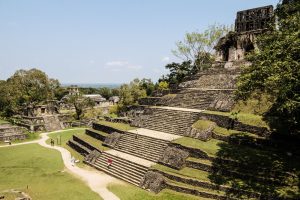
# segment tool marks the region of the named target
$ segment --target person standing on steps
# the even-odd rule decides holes
[[[110,167],[112,164],[112,159],[110,158],[108,158],[107,163],[107,168],[110,169]]]

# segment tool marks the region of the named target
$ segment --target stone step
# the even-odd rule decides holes
[[[123,138],[127,139],[127,138],[131,139],[135,139],[136,137],[136,135],[137,135],[137,139],[140,139],[144,141],[151,141],[149,142],[163,145],[166,145],[168,142],[165,140],[160,139],[152,137],[141,135],[140,134],[135,134],[130,132],[127,133],[122,136],[122,140]]]
[[[167,146],[167,144],[158,144],[150,142],[146,142],[142,140],[136,139],[127,139],[121,138],[119,142],[121,144],[126,144],[124,143],[136,146],[140,146],[141,145],[145,147],[152,148],[163,148]]]
[[[158,160],[162,155],[162,153],[160,154],[155,154],[150,152],[140,151],[139,151],[132,149],[125,148],[119,147],[115,149],[132,155],[133,155],[137,157],[144,158],[144,159],[152,161],[157,162]]]
[[[100,169],[99,170],[104,172],[115,177],[125,181],[134,185],[139,186],[139,184],[140,182],[129,177],[123,174],[118,172],[119,171],[112,171],[106,168],[108,167],[104,166],[101,166],[103,165],[97,166],[99,165],[93,165],[96,169]]]
[[[109,158],[114,158],[116,160],[121,160],[129,164],[134,166],[139,169],[143,170],[147,170],[149,168],[146,166],[142,165],[138,163],[136,163],[126,159],[113,155],[104,151],[102,155],[106,157],[106,158],[111,157]]]
[[[131,148],[135,149],[134,148],[147,151],[156,152],[160,152],[164,150],[167,146],[168,145],[164,146],[160,146],[162,147],[153,145],[152,146],[148,145],[139,144],[132,142],[127,142],[119,141],[118,145],[116,146],[118,147]]]
[[[72,139],[70,139],[67,144],[73,149],[79,153],[85,156],[86,155],[90,153],[91,151],[91,150],[77,142]]]
[[[144,175],[145,171],[139,171],[133,168],[131,168],[123,162],[119,162],[115,160],[114,159],[111,166],[115,167],[116,169],[125,171],[133,177],[138,177],[138,178]],[[107,159],[103,157],[99,157],[101,158],[97,158],[96,163],[100,164],[100,163],[107,167]]]
[[[134,155],[134,156],[142,158],[153,162],[157,162],[160,158],[159,157],[144,155],[146,154],[140,154],[133,151],[121,149],[122,148],[117,148],[117,150],[128,154]]]

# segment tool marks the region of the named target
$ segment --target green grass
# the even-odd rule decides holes
[[[109,126],[113,128],[120,129],[118,130],[126,131],[136,129],[136,127],[133,127],[128,124],[122,123],[117,123],[105,121],[103,120],[104,121],[100,121],[97,123],[104,125]]]
[[[260,138],[258,137],[260,136],[246,132],[244,132],[228,129],[217,126],[216,125],[213,131],[215,134],[227,136],[237,135],[242,136],[248,136],[256,138]]]
[[[212,139],[206,142],[200,140],[187,137],[183,137],[178,139],[177,139],[172,142],[175,143],[176,143],[187,147],[199,149],[207,153],[208,155],[213,156],[220,150],[219,144],[223,142],[215,139]]]
[[[185,177],[192,178],[204,181],[210,182],[209,175],[209,173],[204,171],[199,170],[187,167],[182,168],[184,169],[179,170],[173,169],[169,167],[164,166],[164,165],[157,164],[153,166],[150,168],[156,169],[160,171],[166,172],[172,174],[181,176]]]
[[[76,136],[92,145],[98,149],[102,151],[109,150],[110,148],[103,146],[102,145],[103,142],[92,137],[88,135],[84,134],[78,134],[80,135],[75,134]]]
[[[199,130],[206,130],[213,126],[215,123],[211,121],[207,120],[199,120],[193,124],[192,127]]]
[[[112,184],[108,186],[108,189],[118,196],[121,200],[208,200],[208,199],[180,193],[167,189],[162,190],[160,193],[156,194],[147,191],[129,184]]]
[[[10,123],[8,121],[1,119],[0,120],[0,125],[3,124]]]
[[[210,160],[197,158],[192,157],[188,157],[187,159],[188,161],[192,161],[198,163],[200,163],[208,165],[212,165],[212,162]]]
[[[64,171],[64,165],[60,154],[57,150],[52,150],[42,147],[37,144],[25,145],[0,149],[0,156],[1,160],[0,165],[0,191],[11,189],[21,190],[29,194],[33,199],[44,200],[64,200],[68,199],[77,200],[94,200],[101,199],[97,194],[93,192],[81,181],[68,173]],[[26,189],[27,185],[29,189]]]
[[[82,167],[84,167],[85,166],[82,161],[83,161],[84,157],[76,151],[67,145],[68,140],[70,140],[74,134],[79,135],[77,136],[84,135],[85,133],[85,129],[79,128],[75,128],[77,129],[72,129],[65,131],[56,132],[48,135],[49,137],[48,141],[47,139],[47,144],[50,144],[50,138],[54,139],[55,143],[56,146],[57,144],[57,139],[61,138],[61,146],[69,151],[71,154],[73,156],[81,162],[77,163],[77,166]]]
[[[239,121],[245,124],[261,127],[265,127],[268,128],[268,126],[266,122],[264,121],[262,116],[249,113],[240,113],[238,114],[237,115],[238,121]],[[232,117],[231,113],[230,112],[226,112],[212,111],[207,110],[202,113],[204,113],[216,115],[220,115],[225,116]]]

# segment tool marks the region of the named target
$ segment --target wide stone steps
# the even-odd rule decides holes
[[[144,112],[145,118],[139,118],[143,120],[141,120],[140,125],[145,128],[173,134],[180,135],[184,135],[194,122],[197,121],[199,113],[195,112],[183,111],[175,110],[171,110],[159,108],[147,108],[149,109]]]
[[[148,167],[135,163],[134,163],[130,161],[116,156],[105,152],[103,152],[103,153],[100,157],[96,159],[96,162],[92,165],[95,167],[109,174],[128,182],[137,186],[139,185],[141,180],[144,176],[147,171],[148,171]],[[109,158],[112,159],[112,163],[110,167],[108,169],[107,165],[107,161]]]
[[[124,134],[123,134],[115,149],[141,158],[155,162],[157,162],[161,157],[168,144],[168,141],[163,140],[145,136],[136,134],[128,133]]]

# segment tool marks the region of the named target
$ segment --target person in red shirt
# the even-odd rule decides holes
[[[112,164],[112,159],[110,158],[108,158],[107,162],[107,166],[109,169]]]

